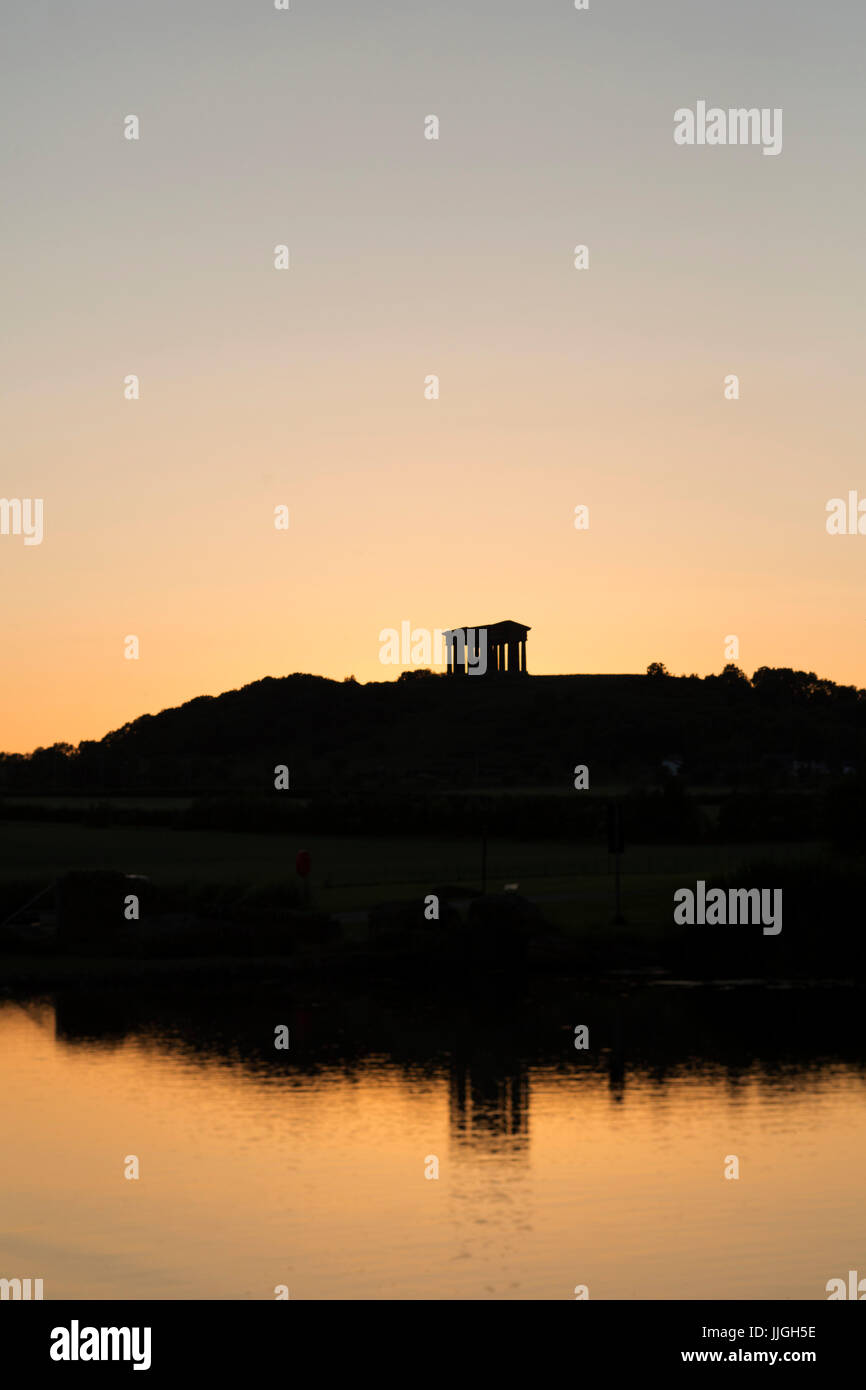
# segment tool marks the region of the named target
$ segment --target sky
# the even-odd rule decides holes
[[[677,673],[720,671],[734,635],[741,667],[793,666],[866,687],[863,536],[827,534],[827,501],[866,491],[862,433],[864,163],[860,107],[866,14],[853,0],[709,3],[518,0],[295,0],[282,12],[268,0],[88,0],[76,5],[35,2],[6,10],[0,35],[3,204],[0,368],[4,433],[0,497],[44,500],[42,544],[0,533],[0,747],[9,752],[97,737],[143,713],[292,671],[393,680],[405,668],[380,663],[384,629],[430,629],[511,619],[530,625],[526,659],[530,673],[641,671],[656,659]],[[676,145],[674,112],[698,103],[783,110],[783,147]],[[274,269],[275,246],[289,246],[289,270]],[[589,507],[589,529],[574,529],[575,506]],[[128,375],[139,376],[140,399],[124,399]],[[589,268],[575,269],[574,246],[588,246]],[[139,140],[123,136],[128,115],[139,117]],[[289,508],[289,529],[275,529],[275,507]],[[739,377],[739,399],[725,399],[728,375]],[[439,139],[424,138],[429,115],[439,118]]]

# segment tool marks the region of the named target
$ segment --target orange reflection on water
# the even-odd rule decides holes
[[[735,1081],[720,1067],[678,1068],[662,1081],[632,1069],[498,1062],[495,1056],[412,1067],[381,1055],[304,1070],[301,1064],[251,1065],[237,1057],[196,1054],[168,1036],[139,1035],[112,1043],[56,1040],[51,1006],[0,1007],[0,1045],[5,1062],[0,1097],[8,1137],[0,1157],[2,1217],[1,1275],[44,1278],[46,1298],[273,1298],[275,1285],[287,1284],[292,1298],[569,1298],[576,1283],[588,1284],[591,1298],[824,1298],[826,1280],[864,1264],[866,1224],[858,1187],[866,1146],[862,1075],[849,1064],[767,1075],[753,1069]],[[124,1179],[124,1160],[134,1153],[140,1160],[140,1180]],[[727,1155],[740,1158],[740,1180],[723,1178]],[[440,1163],[438,1180],[424,1178],[432,1156]]]

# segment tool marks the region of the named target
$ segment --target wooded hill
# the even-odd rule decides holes
[[[31,755],[0,755],[0,796],[193,797],[201,823],[228,823],[239,815],[247,828],[304,813],[311,828],[424,830],[442,822],[477,825],[477,799],[486,800],[496,828],[545,833],[562,822],[576,822],[612,787],[653,798],[645,819],[666,837],[699,838],[694,796],[722,798],[745,839],[760,838],[761,827],[743,825],[770,798],[785,809],[785,839],[824,835],[829,794],[836,820],[848,827],[860,804],[861,773],[866,767],[866,692],[789,669],[760,668],[750,679],[732,665],[718,676],[671,677],[660,667],[645,675],[531,676],[501,680],[410,672],[394,682],[360,684],[300,674],[262,680],[215,697],[203,696],[155,715],[145,715],[98,740],[37,750]],[[588,768],[589,794],[574,790],[574,768]],[[289,768],[289,791],[274,791],[275,767]]]

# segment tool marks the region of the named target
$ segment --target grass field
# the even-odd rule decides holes
[[[312,836],[302,838],[217,831],[194,831],[132,826],[90,827],[75,823],[0,821],[0,881],[47,885],[70,869],[114,869],[147,876],[166,884],[234,884],[260,887],[295,881],[295,855],[302,848],[312,854],[311,905],[331,912],[365,908],[382,900],[423,895],[437,885],[481,886],[481,845],[461,839]],[[581,920],[607,921],[613,902],[613,861],[603,846],[490,840],[487,853],[487,891],[500,891],[506,883],[519,883],[521,892],[544,900],[545,915],[563,925],[574,918],[574,902],[581,903]],[[692,845],[631,846],[622,857],[624,907],[628,915],[656,917],[661,904],[668,920],[673,889],[732,871],[745,862],[770,859],[787,862],[817,853],[819,846],[756,844],[746,846]]]

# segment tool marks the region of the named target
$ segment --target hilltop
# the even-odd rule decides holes
[[[201,696],[178,707],[143,716],[97,740],[36,750],[32,755],[0,755],[0,794],[284,798],[315,803],[344,800],[414,802],[430,797],[497,793],[566,795],[574,801],[573,770],[579,763],[588,767],[590,792],[612,785],[646,789],[667,785],[744,790],[795,790],[847,778],[866,767],[866,692],[793,670],[761,668],[750,678],[733,666],[719,675],[674,677],[659,669],[654,674],[534,676],[499,681],[408,672],[396,682],[362,684],[302,674],[263,679],[217,696]],[[274,768],[282,764],[290,769],[290,792],[274,793]]]

